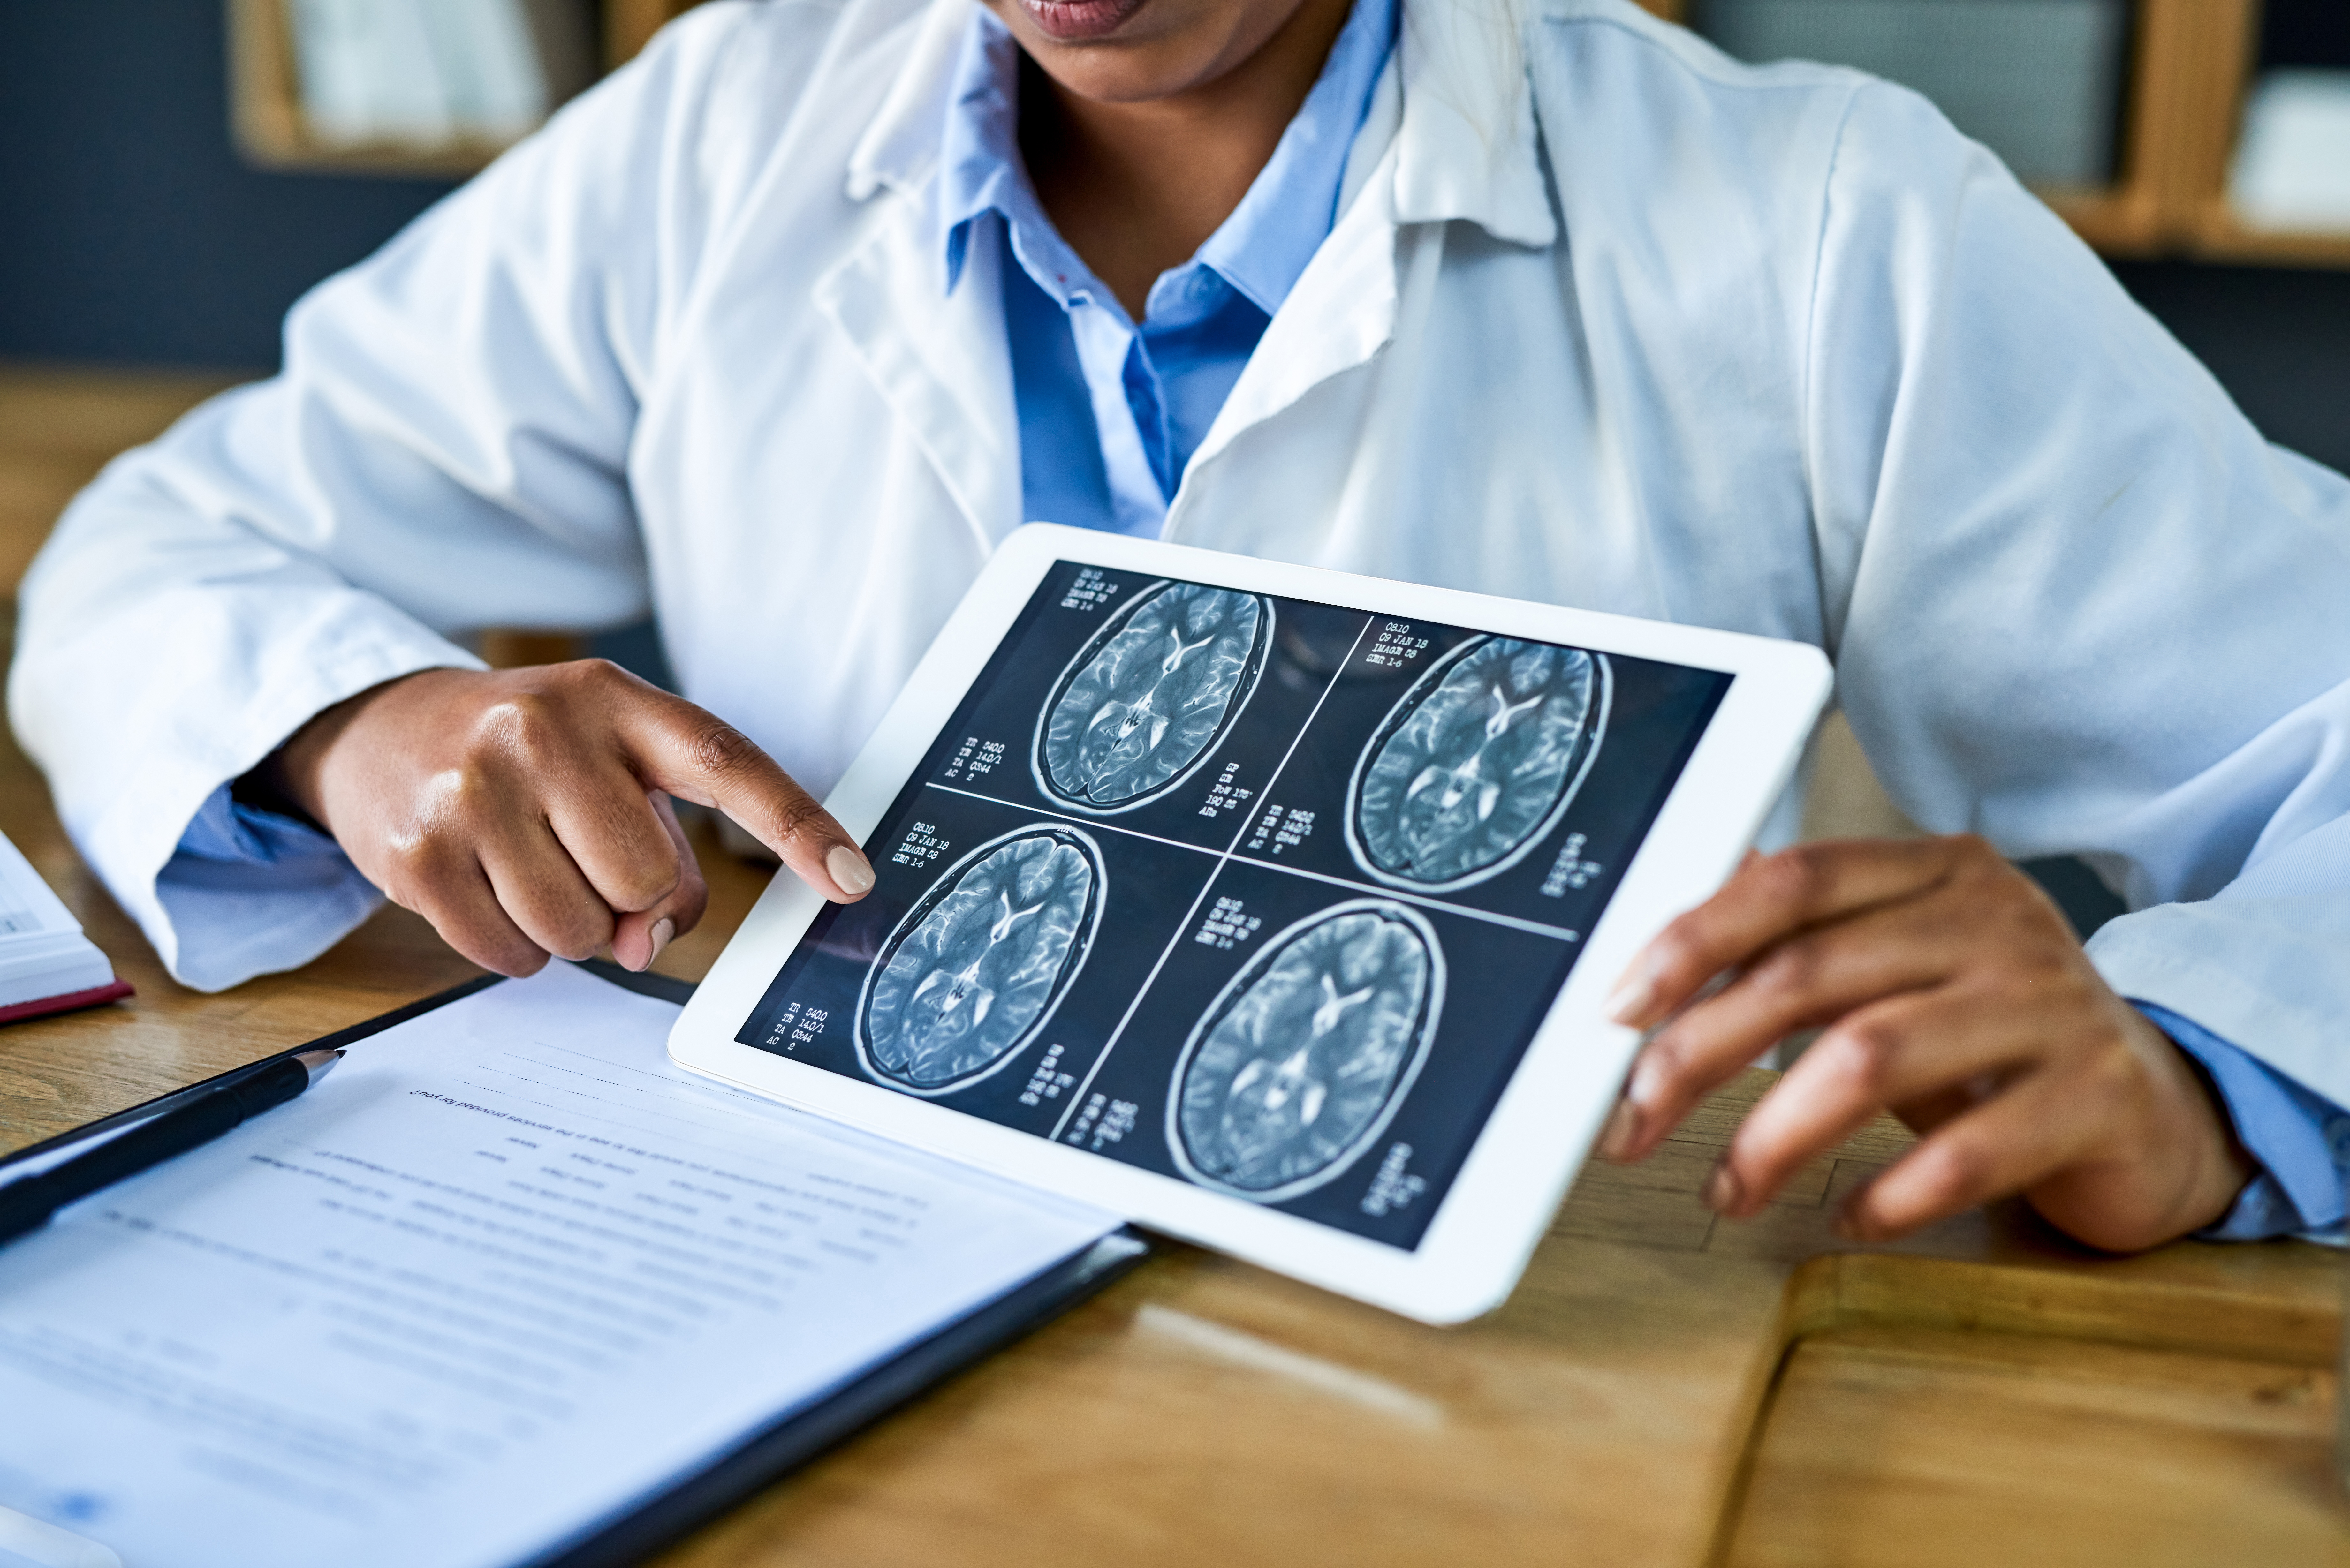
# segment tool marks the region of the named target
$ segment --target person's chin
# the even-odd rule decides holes
[[[1084,43],[1107,38],[1124,25],[1150,0],[1014,0],[1019,9],[1045,36],[1061,43]]]

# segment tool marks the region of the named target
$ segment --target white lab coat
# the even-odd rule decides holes
[[[1898,804],[1930,829],[1983,831],[2012,855],[2085,854],[2134,906],[2092,948],[2117,988],[2196,1020],[2340,1102],[2350,1086],[2350,484],[2268,443],[2063,225],[1917,96],[1835,68],[1742,67],[1620,0],[1535,0],[1515,47],[1466,2],[1414,0],[1330,236],[1278,313],[1171,502],[1165,535],[1191,545],[1814,642],[1836,659],[1843,707]],[[945,83],[971,0],[771,0],[709,5],[359,267],[320,286],[289,317],[284,375],[219,399],[114,466],[73,506],[27,581],[10,707],[78,846],[184,981],[212,988],[308,958],[365,911],[368,892],[292,871],[265,896],[168,862],[197,806],[324,706],[402,671],[472,660],[452,639],[480,626],[608,628],[654,613],[685,693],[739,725],[819,793],[835,781],[995,542],[1020,521],[1019,441],[991,247],[948,296],[933,198]]]

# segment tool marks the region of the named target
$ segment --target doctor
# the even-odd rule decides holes
[[[73,506],[28,580],[10,708],[79,846],[183,981],[211,988],[307,961],[389,896],[426,914],[461,951],[508,973],[602,947],[639,968],[701,913],[704,893],[668,797],[722,807],[831,897],[858,897],[872,873],[817,805],[996,540],[1029,515],[1466,588],[1809,640],[1835,658],[1843,706],[1898,802],[1945,839],[1812,846],[1756,858],[1625,977],[1618,1016],[1654,1027],[1606,1146],[1638,1158],[1709,1088],[1792,1028],[1827,1032],[1748,1120],[1708,1192],[1724,1213],[1752,1213],[1803,1161],[1888,1106],[1927,1135],[1851,1207],[1856,1234],[1887,1236],[2009,1191],[2093,1244],[2127,1249],[2212,1224],[2243,1236],[2341,1222],[2326,1125],[2350,1093],[2350,483],[2267,443],[2058,222],[1916,96],[1837,69],[1742,67],[1618,0],[737,0],[697,9],[650,51],[288,318],[283,375],[219,399],[109,471]],[[656,615],[687,701],[594,663],[489,673],[453,639],[488,624],[593,628]],[[2011,855],[2084,854],[2133,907],[2085,953],[2052,907],[1985,842]]]

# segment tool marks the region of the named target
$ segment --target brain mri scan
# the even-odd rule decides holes
[[[1103,628],[1064,675],[1038,724],[1035,762],[1037,780],[1049,795],[1078,810],[1100,814],[1132,809],[1170,790],[1213,750],[1252,694],[1269,645],[1274,612],[1270,602],[1255,595],[1190,584],[1159,584],[1142,592]]]
[[[1006,1063],[1040,1030],[1082,966],[1102,905],[1105,880],[1097,848],[1087,836],[1066,828],[1037,826],[991,842],[946,872],[892,930],[869,973],[857,1020],[858,1050],[870,1071],[885,1082],[925,1095],[946,1093],[978,1081]]]
[[[1443,996],[1443,959],[1434,932],[1417,913],[1395,902],[1365,900],[1336,907],[1280,935],[1226,987],[1194,1029],[1175,1072],[1170,1107],[1170,1139],[1180,1168],[1194,1179],[1260,1200],[1279,1200],[1318,1186],[1345,1171],[1376,1139],[1415,1076],[1433,1035]]]
[[[1419,679],[1388,717],[1358,762],[1351,789],[1347,827],[1351,848],[1366,870],[1382,881],[1433,890],[1467,887],[1513,865],[1563,815],[1604,729],[1609,672],[1604,655],[1497,637],[1474,638]]]

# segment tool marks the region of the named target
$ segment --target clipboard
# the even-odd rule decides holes
[[[1128,1228],[1112,1233],[873,1366],[815,1404],[747,1429],[694,1472],[667,1481],[655,1492],[626,1501],[577,1533],[515,1563],[514,1568],[621,1568],[673,1542],[963,1370],[1009,1345],[1095,1294],[1138,1265],[1150,1251],[1147,1240]],[[17,1168],[159,1114],[202,1092],[243,1078],[300,1051],[347,1046],[504,982],[502,977],[487,975],[60,1134],[0,1158],[0,1181]],[[693,993],[693,983],[669,977],[631,972],[604,960],[577,965],[605,981],[641,995],[681,1005]]]

